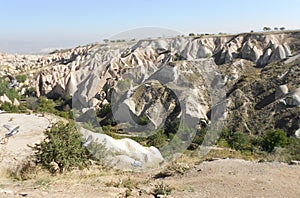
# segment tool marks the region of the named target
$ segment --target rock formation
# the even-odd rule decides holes
[[[113,110],[129,113],[124,115],[118,114],[116,119],[123,122],[134,122],[142,116],[146,116],[150,128],[158,128],[164,121],[165,117],[178,117],[183,110],[190,119],[211,119],[210,111],[212,107],[211,99],[213,95],[210,90],[222,86],[225,93],[227,106],[224,115],[229,120],[226,126],[234,131],[240,130],[255,133],[260,133],[269,128],[283,128],[291,135],[299,126],[299,117],[290,117],[300,111],[293,107],[299,105],[299,57],[298,52],[300,48],[295,41],[300,32],[286,32],[284,33],[257,33],[233,35],[207,35],[196,37],[178,37],[174,38],[141,40],[136,42],[101,44],[94,44],[56,52],[45,56],[24,56],[1,54],[0,71],[3,75],[9,72],[13,74],[23,73],[30,74],[30,86],[36,87],[37,96],[44,95],[51,98],[67,98],[71,96],[75,107],[84,113],[91,109],[101,108],[106,103],[115,103],[120,105]],[[282,124],[283,117],[292,119],[290,124]],[[268,120],[272,119],[276,121],[265,126],[261,120]],[[283,106],[279,99],[283,99],[289,105]],[[276,93],[283,95],[278,99]],[[117,93],[116,87],[120,88]],[[290,92],[286,93],[287,87]],[[215,95],[221,94],[216,91]]]

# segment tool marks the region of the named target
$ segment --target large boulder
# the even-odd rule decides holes
[[[291,95],[289,101],[287,98],[287,104],[293,106],[300,106],[300,88],[298,88],[294,90],[288,95]]]
[[[300,128],[296,130],[295,133],[295,137],[299,138],[300,140]]]
[[[287,93],[288,95],[289,90],[287,85],[285,84],[286,85],[281,85],[278,87],[277,88],[275,94],[275,99],[278,99],[286,95]]]
[[[104,152],[108,154],[105,157],[105,161],[106,165],[114,166],[114,167],[125,170],[131,170],[137,168],[141,169],[152,168],[158,168],[163,161],[164,160],[159,150],[153,146],[147,147],[141,145],[135,141],[131,139],[126,138],[117,140],[105,134],[95,133],[81,127],[81,132],[87,137],[91,135],[94,143],[104,145],[105,151],[101,150],[97,150],[98,147],[87,146],[91,153]]]

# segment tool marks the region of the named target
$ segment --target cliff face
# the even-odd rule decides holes
[[[90,109],[98,108],[107,103],[117,103],[116,111],[129,113],[115,117],[120,122],[127,122],[125,118],[132,117],[132,125],[140,116],[146,116],[152,128],[158,128],[167,117],[180,117],[183,110],[190,120],[211,119],[209,112],[212,108],[212,91],[218,85],[220,90],[218,97],[224,97],[227,105],[223,116],[227,118],[226,127],[234,131],[240,130],[252,133],[263,133],[266,129],[275,128],[282,128],[292,135],[299,126],[299,91],[294,91],[300,86],[299,75],[299,48],[300,32],[289,32],[277,34],[263,34],[256,33],[235,35],[192,37],[180,37],[169,39],[142,40],[137,42],[125,43],[95,44],[62,51],[46,56],[20,56],[1,55],[1,71],[3,75],[6,71],[13,74],[22,73],[30,73],[31,77],[25,86],[35,86],[38,95],[44,95],[53,98],[73,96],[73,105],[77,106],[84,112]],[[286,85],[288,91],[279,97],[276,91],[280,85]]]

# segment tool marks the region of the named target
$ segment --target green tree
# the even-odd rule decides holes
[[[285,147],[289,142],[288,138],[285,133],[282,129],[278,130],[270,130],[264,135],[262,139],[261,144],[262,149],[266,151],[271,152],[273,151],[275,147]]]
[[[80,134],[75,124],[73,123],[64,124],[63,122],[58,122],[49,130],[45,131],[45,139],[41,143],[37,144],[33,147],[32,147],[35,152],[36,162],[41,165],[45,168],[51,171],[51,162],[57,163],[62,173],[65,170],[69,170],[72,168],[77,167],[82,168],[88,166],[88,160],[90,156],[86,148],[81,146],[82,139]]]
[[[270,31],[272,29],[269,27],[263,27],[263,31]]]

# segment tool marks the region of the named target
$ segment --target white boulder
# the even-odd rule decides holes
[[[142,169],[149,168],[154,168],[159,167],[160,163],[164,160],[159,150],[153,146],[149,147],[142,146],[142,145],[131,139],[126,138],[117,140],[105,134],[95,133],[81,127],[81,133],[87,137],[91,135],[94,142],[99,144],[103,144],[107,150],[106,163],[110,165],[120,169],[131,170],[137,167]],[[98,151],[90,150],[93,154]],[[89,149],[93,149],[94,148],[86,147]]]

